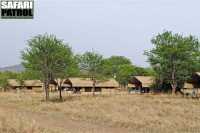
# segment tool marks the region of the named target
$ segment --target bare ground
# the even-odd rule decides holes
[[[84,132],[94,133],[98,132],[99,133],[121,133],[128,132],[128,131],[121,129],[109,127],[102,125],[93,124],[83,121],[75,121],[68,119],[60,117],[50,116],[46,114],[32,112],[21,109],[19,109],[16,107],[9,105],[1,105],[1,111],[12,116],[19,117],[23,117],[27,119],[34,120],[39,123],[48,125],[52,127],[58,131],[59,132],[77,132],[86,133]]]

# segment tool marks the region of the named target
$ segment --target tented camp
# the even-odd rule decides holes
[[[191,78],[189,78],[185,81],[184,88],[187,89],[192,89],[197,91],[198,93],[198,88],[200,88],[200,72],[196,72],[194,73],[189,77]]]
[[[130,82],[129,81],[128,87],[131,88],[135,88],[139,90],[140,88],[140,91],[147,93],[150,91],[150,86],[153,82],[153,77],[151,76],[134,76]]]
[[[66,84],[66,79],[55,79],[53,80],[54,79],[50,80],[50,82],[49,86],[50,90],[58,90],[58,86],[60,86],[62,89],[69,88],[71,87],[70,83],[67,82]]]
[[[20,85],[17,81],[16,79],[9,79],[7,80],[9,84],[12,88],[13,89],[20,89]]]
[[[61,86],[63,87],[61,88],[65,88],[69,90],[73,90],[77,92],[81,91],[84,92],[92,92],[93,82],[91,78],[70,78],[72,77],[68,78],[64,81],[63,82]],[[95,86],[95,91],[98,92],[108,92],[112,91],[113,92],[115,88],[118,88],[119,87],[119,83],[114,79],[112,78],[107,81],[105,82],[97,82],[97,84]]]
[[[38,89],[42,88],[43,84],[40,80],[24,80],[23,84],[21,86],[20,83],[15,79],[8,79],[8,81],[9,85],[13,88],[11,89],[21,89],[19,88],[24,87],[30,90]]]
[[[26,80],[25,79],[24,84],[23,86],[27,88],[29,90],[42,90],[43,88],[43,83],[39,80]]]

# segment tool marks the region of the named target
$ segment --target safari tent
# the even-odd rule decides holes
[[[151,76],[134,76],[130,82],[129,81],[128,87],[131,88],[142,89],[139,91],[142,91],[146,93],[148,93],[150,90],[150,86],[153,82],[153,77]]]
[[[21,87],[25,87],[30,90],[35,89],[37,89],[42,88],[43,84],[40,80],[24,80],[24,82],[21,86],[20,83],[15,79],[8,79],[8,81],[9,85],[13,88],[11,89],[20,89]]]
[[[71,78],[66,79],[64,83],[64,85],[69,86],[71,86],[69,87],[75,89],[75,91],[90,92],[92,92],[93,82],[91,78],[73,78],[69,77]],[[105,82],[100,82],[99,80],[95,86],[95,91],[98,92],[105,92],[114,91],[114,89],[119,87],[119,83],[113,78],[109,79],[109,80]]]
[[[200,72],[196,72],[194,73],[185,81],[184,85],[184,89],[192,89],[197,91],[198,93],[198,88],[200,88]]]
[[[49,86],[50,90],[58,90],[58,86],[61,86],[62,89],[69,88],[70,86],[70,84],[67,84],[65,83],[66,79],[52,79],[51,81],[50,79],[50,83]]]
[[[23,86],[27,88],[29,90],[38,90],[41,89],[39,90],[43,89],[43,83],[39,80],[26,80],[25,79],[24,84]]]
[[[17,81],[16,79],[9,79],[7,80],[9,84],[12,88],[13,89],[20,89],[20,85]]]

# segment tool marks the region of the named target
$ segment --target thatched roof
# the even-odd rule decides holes
[[[66,79],[53,79],[55,80],[50,80],[50,84],[49,85],[50,87],[57,86],[59,83],[59,86],[61,82],[61,86],[64,87],[70,87],[71,86],[69,82],[69,85],[67,82],[66,84]]]
[[[187,79],[184,85],[184,88],[199,88],[200,86],[200,72],[196,72],[194,73],[190,76],[191,77]]]
[[[54,85],[57,86],[57,83],[61,83],[61,86],[64,87],[93,87],[93,82],[91,78],[78,78],[70,77],[66,79],[55,79],[50,81],[50,85]],[[115,88],[119,87],[119,83],[113,78],[109,79],[108,81],[102,82],[98,82],[96,85],[96,87],[110,87],[112,88],[117,87]]]
[[[101,82],[96,84],[96,87],[112,87],[116,88],[119,87],[119,83],[113,78],[110,78],[109,80],[105,82]]]
[[[9,79],[7,80],[10,85],[13,86],[20,86],[20,85],[17,81],[16,79]]]
[[[68,79],[74,88],[75,87],[92,87],[93,85],[92,80],[89,78],[68,78]]]
[[[93,82],[91,78],[74,78],[70,77],[69,79],[68,77],[68,81],[71,83],[72,87],[93,87]],[[100,82],[96,84],[96,87],[114,87],[112,88],[117,87],[119,87],[119,83],[114,79],[112,78],[107,81],[105,82]]]
[[[24,85],[22,86],[34,86],[32,87],[36,86],[34,87],[38,86],[36,87],[40,86],[43,86],[43,83],[39,80],[24,80]],[[12,86],[20,86],[19,82],[15,79],[8,79],[8,83]]]
[[[149,87],[153,82],[153,77],[151,76],[134,76],[128,85],[128,87],[134,87],[140,85],[142,85],[142,87]]]
[[[24,86],[34,86],[32,87],[36,86],[34,87],[43,86],[43,83],[39,80],[25,80],[24,82]]]

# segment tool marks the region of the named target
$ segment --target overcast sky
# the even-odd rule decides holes
[[[133,64],[146,67],[150,65],[146,62],[147,57],[143,55],[144,50],[150,50],[153,46],[150,41],[152,37],[166,30],[185,35],[193,35],[199,38],[200,36],[200,1],[196,0],[164,0],[166,1],[158,0],[116,0],[118,1],[110,0],[81,0],[45,1],[39,1],[35,0],[34,19],[28,20],[8,20],[0,19],[0,67],[3,67],[18,64],[20,63],[20,51],[28,46],[25,41],[38,34],[55,34],[58,38],[62,39],[72,47],[75,53],[84,53],[86,50],[91,51],[93,49],[101,54],[106,58],[112,55],[121,55],[130,59]]]

